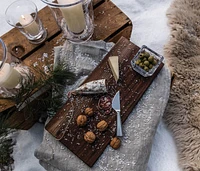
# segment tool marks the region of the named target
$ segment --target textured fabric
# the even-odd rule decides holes
[[[179,163],[184,171],[200,171],[200,102],[200,22],[200,4],[199,0],[175,0],[167,12],[167,16],[169,20],[169,24],[171,31],[171,36],[170,40],[166,46],[165,51],[165,56],[168,62],[170,67],[174,74],[174,78],[173,85],[171,91],[169,100],[164,117],[165,121],[172,133],[176,143],[179,156]]]
[[[109,145],[91,169],[90,167],[89,167],[78,158],[70,151],[50,134],[45,130],[44,133],[44,137],[43,141],[41,145],[35,152],[35,156],[40,160],[40,164],[48,171],[59,171],[57,170],[66,171],[87,171],[92,170],[96,171],[127,170],[141,171],[145,171],[151,149],[152,140],[154,136],[157,125],[165,109],[168,99],[169,95],[171,78],[168,68],[164,66],[164,67],[159,74],[155,79],[149,88],[145,93],[137,105],[131,113],[123,125],[123,129],[124,135],[122,138],[122,146],[117,150],[113,150]]]

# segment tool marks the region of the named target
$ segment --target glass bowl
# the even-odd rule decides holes
[[[131,61],[132,68],[137,72],[144,77],[147,77],[152,76],[159,66],[164,59],[165,58],[161,55],[160,55],[151,49],[149,48],[145,45],[143,45]]]

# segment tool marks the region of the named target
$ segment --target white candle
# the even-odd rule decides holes
[[[0,86],[3,87],[10,89],[14,88],[15,87],[19,84],[21,76],[20,73],[7,63],[6,62],[0,70]]]
[[[39,32],[39,25],[34,21],[33,17],[29,14],[24,14],[26,15],[21,15],[20,19],[19,20],[20,23],[29,34],[33,36],[37,35]]]
[[[59,9],[61,10],[63,17],[64,17],[69,30],[74,33],[80,33],[85,29],[86,25],[84,14],[83,10],[82,3],[79,3],[79,4],[68,7],[64,7]],[[77,2],[79,0],[57,0],[59,4],[69,4]]]

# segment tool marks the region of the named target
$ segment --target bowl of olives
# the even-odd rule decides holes
[[[140,74],[145,77],[152,76],[153,74],[159,66],[160,64],[164,59],[164,57],[160,55],[151,49],[144,45],[143,45],[131,61],[131,64],[134,70]]]

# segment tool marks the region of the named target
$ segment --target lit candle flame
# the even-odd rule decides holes
[[[24,15],[21,15],[21,18],[25,20],[25,19]]]

